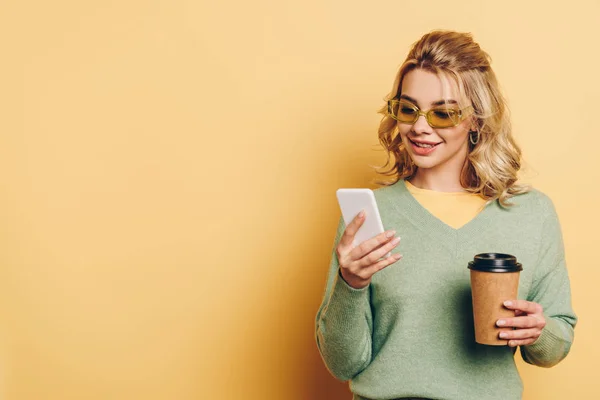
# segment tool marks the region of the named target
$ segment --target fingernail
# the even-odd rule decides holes
[[[394,239],[393,239],[391,243],[394,245],[399,243],[400,242],[400,238],[398,237]]]
[[[503,304],[506,306],[512,306],[512,302],[510,301],[505,301]]]
[[[402,255],[398,253],[399,254],[395,254],[393,257],[397,260],[399,260],[402,256]]]
[[[365,214],[364,210],[361,210],[358,215],[360,217],[358,218],[363,218]]]
[[[386,233],[386,237],[390,238],[391,237],[395,235],[396,231],[392,230],[391,230]]]
[[[508,336],[508,334],[504,332],[503,332],[499,334],[500,338],[507,338]]]
[[[502,326],[506,324],[506,321],[502,320],[498,320],[500,321],[497,321],[497,325],[500,326]]]

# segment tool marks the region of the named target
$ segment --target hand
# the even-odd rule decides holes
[[[356,289],[360,289],[368,286],[373,275],[377,272],[397,261],[402,257],[399,253],[383,259],[384,256],[398,245],[400,238],[395,236],[395,231],[388,231],[380,234],[359,244],[357,247],[353,248],[352,244],[356,233],[360,227],[364,222],[364,211],[361,211],[346,228],[336,249],[336,253],[340,267],[340,273],[343,279],[352,287]]]
[[[496,325],[500,327],[513,327],[517,329],[506,332],[501,332],[499,335],[500,339],[509,339],[508,346],[513,347],[521,345],[526,345],[533,344],[539,338],[546,323],[543,313],[543,309],[540,304],[523,300],[510,300],[503,303],[505,307],[515,311],[515,318],[504,318],[497,321]]]

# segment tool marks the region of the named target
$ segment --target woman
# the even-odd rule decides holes
[[[388,153],[387,176],[396,176],[394,181],[375,191],[381,218],[388,231],[353,248],[352,240],[364,217],[361,213],[347,226],[340,220],[331,261],[325,294],[316,319],[316,339],[324,362],[333,375],[342,380],[349,380],[355,400],[413,398],[456,400],[477,399],[521,399],[522,383],[514,362],[514,352],[518,345],[525,362],[545,367],[553,366],[566,356],[573,341],[576,318],[571,306],[570,289],[559,222],[551,200],[540,192],[517,184],[517,173],[520,168],[520,151],[513,139],[507,110],[487,54],[466,34],[447,31],[435,31],[423,36],[411,49],[397,76],[382,113],[379,138]],[[514,254],[524,267],[520,275],[518,299],[506,299],[505,307],[514,311],[514,317],[497,320],[497,326],[514,328],[499,336],[508,340],[508,347],[475,344],[468,263],[477,254],[486,252]],[[402,235],[402,255],[396,251]],[[391,250],[391,257],[381,258]]]

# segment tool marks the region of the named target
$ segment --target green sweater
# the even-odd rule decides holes
[[[335,248],[345,228],[341,217],[334,245],[324,297],[316,318],[316,338],[319,351],[329,371],[340,380],[348,380],[355,399],[393,399],[405,397],[417,397],[448,400],[521,399],[522,383],[514,361],[514,349],[507,346],[488,346],[475,343],[468,262],[478,253],[491,252],[514,254],[524,267],[520,277],[518,298],[539,303],[543,306],[547,324],[538,340],[534,344],[520,347],[525,362],[545,367],[552,367],[567,355],[573,341],[577,318],[571,307],[570,288],[559,221],[551,200],[536,189],[512,198],[513,207],[505,208],[492,201],[471,221],[459,229],[453,229],[429,213],[407,190],[404,181],[400,181],[391,186],[375,189],[375,195],[385,229],[395,229],[403,241],[392,253],[401,252],[403,259],[375,274],[369,286],[362,289],[353,289],[341,278]]]

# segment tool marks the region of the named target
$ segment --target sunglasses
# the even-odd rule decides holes
[[[432,108],[426,112],[420,110],[417,106],[405,99],[393,99],[388,101],[388,115],[392,118],[402,123],[413,125],[421,115],[424,115],[429,125],[433,128],[447,128],[456,126],[467,117],[466,111],[472,108],[471,106],[461,109],[444,107],[446,106]]]

